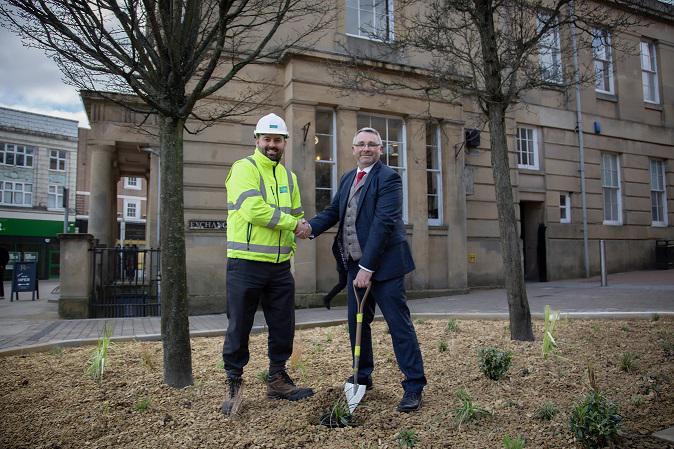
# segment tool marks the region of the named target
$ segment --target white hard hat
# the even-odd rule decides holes
[[[282,135],[286,137],[289,136],[286,124],[282,118],[275,114],[270,113],[259,120],[254,131],[255,136],[263,134],[271,134]]]

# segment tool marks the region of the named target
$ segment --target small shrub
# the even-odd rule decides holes
[[[589,365],[588,370],[589,381],[592,391],[586,395],[583,401],[574,406],[570,418],[570,429],[577,441],[584,447],[590,449],[603,448],[616,440],[622,420],[616,405],[605,397],[599,390],[596,384],[594,369]]]
[[[95,380],[99,382],[102,380],[108,358],[108,352],[110,345],[110,341],[112,334],[112,327],[106,322],[103,328],[102,333],[98,340],[97,347],[89,361],[87,369],[87,373]]]
[[[458,320],[454,319],[449,319],[446,326],[446,330],[449,332],[458,332],[459,330],[459,324]]]
[[[442,341],[438,344],[438,348],[439,352],[446,352],[448,348],[448,346],[446,341]]]
[[[630,400],[631,404],[636,407],[639,407],[643,405],[644,403],[644,398],[642,395],[636,394],[638,395],[633,395]]]
[[[489,378],[493,380],[498,380],[503,377],[510,367],[512,360],[512,356],[511,352],[492,347],[482,347],[478,352],[478,359],[480,370]]]
[[[621,355],[620,360],[620,369],[625,372],[630,373],[636,371],[636,364],[635,362],[636,358],[635,354],[630,352],[626,352]]]
[[[333,428],[338,427],[346,427],[351,425],[353,421],[353,417],[350,411],[347,401],[342,396],[333,403],[333,404],[329,412],[323,415],[320,419],[321,426],[322,425]]]
[[[461,425],[479,418],[483,416],[490,415],[488,411],[474,404],[470,395],[465,389],[461,388],[455,393],[460,402],[460,406],[454,409],[454,414],[455,422],[460,430]]]
[[[259,381],[263,383],[267,383],[268,381],[268,370],[261,370],[256,373],[256,377]]]
[[[631,330],[628,325],[623,325],[622,327],[621,325],[621,330],[623,330],[625,332],[631,332]]]
[[[536,411],[535,416],[538,420],[551,421],[558,412],[556,406],[551,402],[546,402]]]
[[[542,347],[543,358],[546,359],[556,350],[557,346],[554,336],[555,335],[556,325],[559,320],[559,312],[552,311],[549,305],[546,304],[544,314],[544,331]]]
[[[149,398],[141,398],[134,404],[133,409],[138,412],[144,412],[148,409],[150,405],[150,401]]]
[[[419,437],[413,429],[401,429],[397,436],[397,441],[400,448],[413,448],[419,441]]]
[[[503,443],[504,449],[523,449],[525,446],[525,441],[524,437],[520,436],[514,437],[510,437],[509,435],[505,435],[503,439]]]

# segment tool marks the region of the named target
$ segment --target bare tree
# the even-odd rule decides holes
[[[378,93],[413,89],[429,99],[453,99],[462,94],[478,104],[483,123],[489,126],[491,158],[495,186],[501,247],[509,310],[511,338],[517,340],[534,340],[531,318],[524,280],[511,179],[505,120],[507,115],[526,93],[534,89],[551,87],[558,90],[564,90],[579,83],[587,83],[608,75],[606,67],[590,64],[574,68],[571,63],[564,74],[562,61],[569,63],[573,52],[596,52],[609,47],[607,38],[639,24],[634,13],[638,7],[641,15],[649,11],[648,3],[635,3],[641,0],[613,2],[575,0],[399,0],[395,15],[399,24],[396,39],[383,43],[391,53],[383,56],[399,60],[411,55],[426,54],[427,65],[405,72],[404,65],[400,77],[382,72],[380,65],[359,54],[350,54],[350,70],[334,70],[342,88]],[[575,49],[565,41],[560,46],[560,37],[569,37],[571,32],[578,36]],[[621,47],[615,39],[610,45],[614,51]]]
[[[262,89],[253,87],[242,89],[227,100],[217,103],[205,100],[234,81],[246,85],[244,70],[250,64],[273,63],[286,51],[303,45],[329,22],[331,11],[319,0],[4,0],[0,6],[0,15],[3,25],[18,33],[26,44],[43,49],[59,63],[67,80],[81,89],[133,94],[145,104],[144,108],[127,101],[124,106],[158,115],[159,126],[161,187],[162,309],[161,324],[164,360],[164,382],[178,388],[193,384],[188,318],[183,203],[183,133],[188,120],[199,128],[219,119],[245,113],[259,105],[253,101]]]

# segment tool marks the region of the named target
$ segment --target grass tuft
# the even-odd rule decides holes
[[[103,328],[102,333],[98,340],[97,347],[94,352],[88,363],[88,366],[86,371],[88,375],[92,377],[95,381],[100,382],[103,377],[106,365],[108,361],[108,351],[111,343],[110,341],[112,334],[112,326],[106,322]]]

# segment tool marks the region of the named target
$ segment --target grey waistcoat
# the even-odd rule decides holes
[[[352,260],[357,261],[362,257],[362,251],[358,240],[355,223],[356,221],[358,200],[363,187],[366,176],[361,181],[351,187],[351,188],[344,218],[343,229],[343,246],[347,257],[350,256]]]

